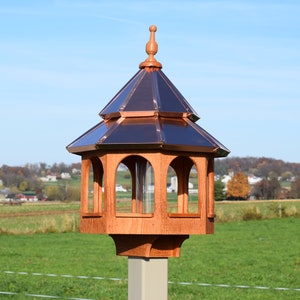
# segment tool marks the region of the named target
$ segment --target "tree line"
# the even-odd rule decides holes
[[[273,199],[300,199],[300,177],[296,177],[291,183],[289,187],[282,187],[282,186],[277,178],[265,178],[258,182],[252,186],[249,184],[247,175],[243,172],[239,172],[234,174],[232,178],[228,183],[226,188],[224,183],[220,180],[215,181],[215,200],[218,201],[227,199],[228,200],[243,200],[254,199],[258,200]]]
[[[260,157],[261,158],[249,157],[230,157],[232,158],[217,159],[215,165],[215,173],[221,176],[227,174],[234,174],[228,184],[225,191],[225,184],[219,179],[215,184],[215,194],[216,200],[228,199],[231,200],[245,200],[250,198],[257,199],[275,199],[300,198],[300,163],[288,163],[283,161],[270,158]],[[260,181],[251,186],[248,181],[248,176],[260,177]]]
[[[244,200],[252,197],[256,199],[300,198],[300,163],[292,163],[265,157],[229,157],[215,160],[215,174],[220,179],[215,181],[215,200],[222,200],[227,199],[234,200]],[[0,189],[9,189],[11,193],[34,191],[37,195],[39,199],[43,198],[46,191],[49,199],[67,200],[73,197],[76,192],[76,199],[79,193],[66,185],[46,186],[39,178],[55,174],[59,178],[60,173],[71,173],[75,169],[80,170],[82,164],[78,163],[68,164],[62,163],[56,163],[49,165],[43,162],[34,164],[27,164],[23,166],[14,166],[2,165],[0,168],[0,178],[2,185]],[[261,178],[261,180],[251,187],[246,176],[253,175]],[[222,176],[233,173],[233,175],[225,190],[225,185],[221,180]],[[285,183],[287,188],[282,184]]]
[[[64,163],[55,163],[51,165],[41,162],[43,163],[30,164],[26,164],[23,166],[14,166],[2,165],[0,168],[0,189],[6,193],[15,194],[19,193],[34,192],[39,200],[45,199],[46,194],[48,200],[72,200],[76,194],[77,200],[79,193],[78,189],[75,191],[73,187],[66,188],[66,185],[59,184],[51,186],[47,186],[40,178],[49,175],[56,175],[58,179],[62,173],[69,173],[71,174],[74,169],[80,170],[82,164],[78,163],[75,163],[68,165]]]
[[[285,162],[281,160],[271,158],[261,157],[226,157],[228,158],[215,159],[215,174],[220,175],[225,175],[231,172],[237,173],[238,172],[242,172],[246,174],[252,174],[255,176],[264,178],[273,177],[280,177],[284,180],[289,180],[295,177],[300,177],[300,163]]]

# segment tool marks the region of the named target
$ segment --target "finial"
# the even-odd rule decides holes
[[[151,67],[162,68],[162,66],[154,57],[158,50],[158,45],[155,40],[155,33],[157,29],[158,28],[154,25],[151,25],[149,28],[150,34],[150,38],[146,45],[146,52],[149,56],[148,57],[144,62],[140,63],[139,68],[142,69],[146,67]]]

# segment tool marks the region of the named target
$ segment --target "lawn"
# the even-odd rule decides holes
[[[266,220],[260,220],[220,223],[215,224],[215,235],[197,236],[192,236],[183,244],[180,258],[169,259],[169,299],[295,299],[300,299],[300,237],[299,233],[300,223],[300,218],[289,217]],[[28,299],[31,294],[54,296],[65,299],[77,298],[100,299],[127,299],[127,258],[116,256],[113,242],[110,237],[103,235],[85,235],[74,232],[72,233],[23,234],[16,235],[8,234],[0,234],[0,292],[16,293],[12,296],[0,294],[0,298],[7,299]],[[264,288],[254,288],[259,286]]]

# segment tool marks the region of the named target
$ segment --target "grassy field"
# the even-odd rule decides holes
[[[299,232],[300,220],[295,210],[299,211],[299,202],[275,202],[247,203],[224,203],[216,204],[216,211],[222,211],[224,220],[216,223],[214,235],[192,236],[183,244],[180,258],[169,259],[169,299],[276,299],[300,299],[300,236]],[[78,204],[62,204],[54,203],[46,205],[26,205],[18,207],[0,206],[0,227],[2,231],[0,235],[0,292],[9,292],[14,294],[0,294],[0,299],[31,299],[39,299],[38,295],[55,296],[62,299],[80,298],[95,299],[127,299],[127,258],[116,256],[112,239],[104,235],[85,235],[77,232],[78,215],[74,212],[78,209]],[[249,221],[242,221],[247,213],[251,217]],[[11,217],[7,216],[22,212],[21,216]],[[289,210],[293,211],[293,217],[288,215]],[[46,222],[52,222],[51,226]]]
[[[20,206],[14,206],[0,205],[0,233],[19,234],[46,233],[54,233],[77,232],[79,227],[79,202],[70,203],[56,202],[40,202],[38,203],[27,203]],[[252,201],[230,202],[216,202],[215,208],[216,216],[216,223],[243,221],[244,220],[254,220],[290,217],[300,217],[300,200],[286,201],[288,200],[278,201],[270,201]]]
[[[300,288],[300,259],[299,255],[300,241],[299,234],[300,218],[287,218],[270,220],[226,223],[216,225],[216,234],[207,236],[193,236],[183,244],[181,258],[169,259],[169,280],[174,283],[169,283],[169,299],[300,299],[300,291],[294,290]],[[0,252],[0,291],[7,291],[17,293],[17,295],[7,296],[16,299],[22,299],[28,294],[49,295],[64,298],[115,299],[127,299],[127,258],[115,256],[113,242],[109,237],[101,235],[85,235],[77,233],[67,233],[63,234],[5,235],[0,236],[1,245]],[[213,286],[202,286],[197,283],[207,283]],[[258,289],[253,286],[263,286],[269,289]],[[177,284],[181,282],[189,282],[189,285]],[[230,286],[224,287],[217,286],[223,283]],[[275,288],[287,288],[291,290],[279,290]],[[87,276],[88,278],[79,278],[74,276]],[[92,277],[103,277],[102,281]],[[120,280],[111,280],[111,278],[120,278]],[[62,276],[71,274],[73,277]],[[241,285],[249,288],[236,287]]]
[[[51,233],[68,232],[77,232],[79,227],[79,203],[46,202],[40,202],[38,203],[27,203],[20,206],[14,206],[0,205],[0,233],[15,234]]]

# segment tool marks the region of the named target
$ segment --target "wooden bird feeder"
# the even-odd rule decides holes
[[[206,131],[195,123],[199,118],[187,101],[161,70],[162,66],[154,57],[158,48],[155,38],[156,26],[150,26],[150,39],[146,46],[148,58],[139,65],[140,69],[104,108],[99,114],[103,120],[66,147],[69,152],[80,155],[82,159],[80,230],[84,233],[108,234],[114,239],[117,255],[137,257],[156,258],[179,257],[181,244],[192,234],[211,234],[214,230],[214,158],[227,156],[230,151]],[[122,167],[127,170],[130,183],[131,199],[122,202],[117,196],[116,187],[118,170]],[[167,187],[170,182],[170,169],[173,177],[173,192],[169,192]],[[194,181],[193,188],[191,182],[191,177]]]

